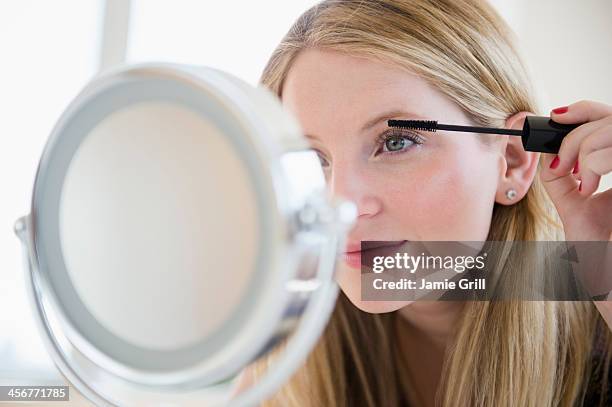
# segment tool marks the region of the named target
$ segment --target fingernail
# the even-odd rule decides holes
[[[555,157],[551,163],[549,168],[553,169],[557,168],[560,162],[560,160],[558,156],[555,156]]]
[[[553,113],[558,114],[562,114],[567,112],[568,110],[568,106],[562,106],[564,107],[559,107],[552,110]]]
[[[579,184],[579,186],[578,190],[581,191],[582,189],[582,179]]]
[[[572,173],[575,174],[579,172],[579,162],[577,161],[573,170]]]

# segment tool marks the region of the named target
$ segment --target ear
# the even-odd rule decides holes
[[[523,147],[521,137],[513,136],[508,136],[507,143],[501,148],[506,148],[502,153],[502,172],[501,170],[495,201],[504,205],[511,205],[522,199],[526,194],[532,183],[537,170],[540,152],[525,151]],[[526,117],[535,114],[523,111],[515,114],[508,118],[505,124],[506,128],[518,129],[522,129]],[[509,199],[506,192],[513,188],[516,192],[514,199]]]

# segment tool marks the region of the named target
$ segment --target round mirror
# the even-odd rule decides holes
[[[63,375],[87,397],[99,405],[250,405],[270,394],[299,366],[320,335],[338,292],[333,279],[337,251],[356,216],[353,203],[329,200],[318,158],[302,136],[299,127],[272,94],[215,69],[163,64],[147,64],[121,68],[94,79],[71,104],[56,125],[41,158],[33,190],[31,213],[17,221],[16,230],[24,245],[31,298],[46,346]],[[283,341],[285,345],[265,375],[236,394],[236,379],[245,367],[273,351]]]

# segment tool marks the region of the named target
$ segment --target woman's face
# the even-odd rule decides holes
[[[332,51],[309,49],[300,53],[292,65],[282,91],[282,103],[296,116],[315,150],[320,154],[330,193],[353,201],[358,207],[358,218],[347,239],[352,248],[362,240],[485,241],[488,233],[500,175],[506,168],[499,142],[487,147],[475,134],[438,131],[434,133],[389,129],[387,119],[423,119],[455,124],[473,124],[458,106],[422,79],[393,66]],[[356,306],[367,312],[389,312],[402,307],[409,302],[361,301],[360,269],[342,260],[336,278],[341,288]],[[381,136],[390,136],[389,142],[378,141]]]

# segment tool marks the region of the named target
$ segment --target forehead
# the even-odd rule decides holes
[[[299,53],[289,71],[282,90],[283,104],[296,114],[303,124],[309,127],[319,127],[337,120],[351,121],[358,125],[375,113],[393,110],[406,110],[423,117],[438,118],[440,110],[453,108],[452,103],[423,79],[408,71],[392,64],[329,50],[307,49]]]

